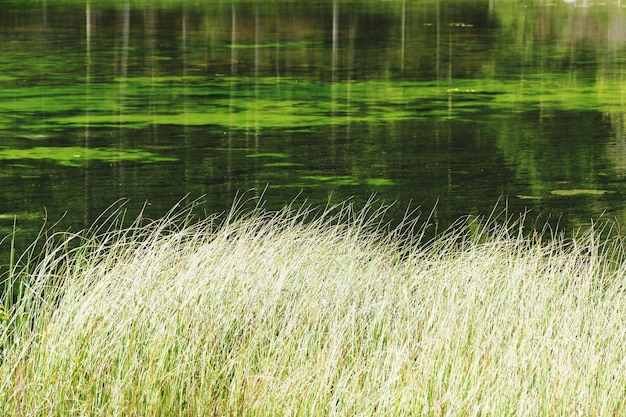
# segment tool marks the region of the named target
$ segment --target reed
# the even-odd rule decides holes
[[[290,206],[275,213],[258,208],[246,213],[236,204],[231,212],[192,223],[187,215],[173,212],[160,220],[120,228],[115,216],[109,218],[109,227],[49,238],[33,264],[14,269],[10,279],[21,281],[20,294],[5,294],[6,317],[1,321],[0,412],[3,416],[228,416],[519,415],[626,415],[626,267],[621,237],[603,239],[594,227],[573,238],[524,234],[521,225],[497,226],[491,221],[477,227],[457,227],[429,242],[421,242],[422,229],[408,225],[392,230],[380,220],[383,211],[369,205],[359,212],[346,203],[318,211]]]

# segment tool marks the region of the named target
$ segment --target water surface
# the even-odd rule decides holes
[[[625,112],[626,12],[619,2],[505,1],[311,1],[307,2],[183,1],[0,1],[0,233],[6,236],[17,223],[19,241],[25,244],[44,223],[62,219],[57,228],[79,229],[91,224],[103,210],[119,199],[130,199],[127,206],[134,214],[146,204],[148,216],[161,216],[177,202],[205,196],[204,211],[228,209],[237,191],[266,189],[267,207],[279,207],[298,196],[316,205],[352,197],[359,206],[374,192],[382,201],[398,201],[390,215],[400,217],[409,203],[434,213],[434,220],[445,226],[464,214],[487,214],[498,204],[514,214],[529,209],[538,215],[559,219],[561,227],[571,230],[603,215],[625,220],[626,158]]]

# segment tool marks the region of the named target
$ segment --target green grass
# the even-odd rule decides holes
[[[237,205],[228,213],[197,223],[173,213],[161,220],[120,228],[121,220],[109,219],[110,227],[49,239],[34,264],[25,259],[9,278],[23,282],[21,295],[5,293],[6,316],[2,319],[0,379],[0,414],[4,416],[346,416],[491,415],[495,416],[626,415],[626,265],[621,238],[602,239],[594,228],[574,238],[527,236],[519,224],[500,228],[492,221],[459,226],[429,243],[419,242],[422,229],[404,225],[411,235],[388,229],[371,203],[361,212],[346,203],[317,211],[291,207],[275,213],[258,208],[247,214]]]

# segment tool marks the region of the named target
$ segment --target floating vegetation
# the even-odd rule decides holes
[[[269,167],[267,168],[276,167],[291,167],[302,166],[304,165],[300,163],[290,162],[276,162],[272,163],[267,163],[263,164],[263,167]]]
[[[256,129],[279,128],[301,130],[316,126],[339,125],[356,122],[378,123],[432,118],[466,120],[467,114],[490,109],[530,110],[541,104],[542,108],[626,112],[621,100],[621,86],[611,83],[591,84],[586,88],[564,88],[562,77],[549,74],[529,74],[520,85],[519,80],[454,79],[444,83],[421,81],[370,80],[329,83],[287,77],[214,76],[209,78],[192,75],[117,77],[110,82],[89,86],[78,84],[64,87],[54,86],[44,89],[39,86],[6,89],[0,92],[0,116],[11,114],[7,121],[23,118],[28,122],[20,124],[23,129],[37,129],[36,136],[43,130],[52,130],[67,126],[130,127],[138,128],[153,125],[175,125],[192,126],[213,125],[237,129]],[[46,116],[32,119],[33,111]]]
[[[314,45],[318,45],[321,43],[317,42],[297,41],[290,42],[261,43],[241,44],[232,44],[228,45],[229,48],[236,49],[253,49],[276,48],[294,48],[305,47]]]
[[[143,150],[133,149],[101,148],[65,147],[36,147],[27,149],[0,149],[0,160],[49,160],[64,166],[77,167],[82,166],[89,161],[96,161],[113,163],[123,161],[133,161],[143,163],[155,162],[176,161],[177,158],[163,156]]]
[[[308,175],[299,177],[303,180],[308,181],[314,183],[322,183],[326,185],[335,186],[355,186],[359,185],[359,181],[351,176],[324,176]]]
[[[205,77],[197,76],[175,76],[160,76],[142,77],[138,76],[126,77],[118,77],[114,78],[114,82],[132,83],[143,84],[174,83],[182,83],[203,82],[207,79]]]
[[[280,153],[257,153],[255,154],[250,154],[246,155],[246,157],[251,158],[288,158],[292,156],[290,154]]]
[[[10,212],[8,213],[0,213],[0,221],[4,221],[11,220],[9,221],[20,220],[40,220],[45,218],[45,213],[37,212]]]
[[[452,22],[454,23],[450,23],[448,26],[452,27],[465,28],[473,28],[474,26],[473,24],[462,22]]]
[[[389,186],[397,184],[393,180],[386,178],[368,178],[364,180],[365,184],[369,185],[370,186]]]
[[[541,197],[532,195],[528,195],[518,194],[516,197],[523,200],[537,200],[541,199]]]
[[[291,184],[292,187],[303,187],[318,186],[322,185],[334,187],[367,185],[365,186],[388,186],[395,185],[396,182],[387,178],[367,178],[360,180],[352,176],[347,175],[343,176],[326,176],[304,175],[299,178],[304,181],[295,184]]]
[[[40,140],[47,139],[51,136],[49,135],[38,133],[34,133],[30,134],[21,134],[16,137],[31,140]]]
[[[601,196],[607,194],[614,193],[614,191],[593,189],[563,189],[559,190],[551,190],[551,194],[559,196],[582,196],[586,195],[593,196]]]

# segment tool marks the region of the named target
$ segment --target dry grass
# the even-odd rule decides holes
[[[236,206],[231,213],[193,224],[174,214],[148,225],[102,229],[49,241],[33,267],[15,271],[11,278],[23,280],[22,295],[5,294],[7,315],[1,335],[0,414],[4,416],[189,416],[230,415],[260,416],[487,415],[626,415],[626,280],[621,238],[601,240],[593,229],[573,239],[524,237],[518,227],[485,227],[472,233],[459,229],[425,245],[417,245],[419,230],[410,236],[386,230],[372,206],[356,213],[348,203],[320,211],[312,220],[310,211],[290,207],[276,214],[259,209],[245,215]]]

